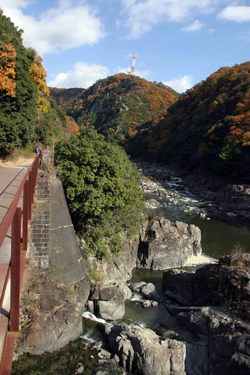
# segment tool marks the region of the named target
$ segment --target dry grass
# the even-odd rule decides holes
[[[5,159],[0,159],[0,167],[27,167],[31,165],[34,159],[35,155],[35,153],[30,149],[16,149],[13,153]]]

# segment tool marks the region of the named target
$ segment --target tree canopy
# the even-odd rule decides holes
[[[232,181],[245,183],[250,181],[249,167],[250,163],[250,61],[242,64],[220,69],[205,80],[195,86],[180,97],[169,109],[165,117],[155,128],[145,131],[134,143],[134,150],[139,151],[136,146],[140,143],[144,145],[143,151],[150,157],[167,163],[174,162],[187,169],[202,169],[221,176],[230,177]]]
[[[49,143],[52,137],[57,136],[66,126],[66,121],[62,112],[51,100],[46,82],[46,72],[42,65],[42,60],[37,54],[35,50],[25,48],[22,41],[22,31],[15,27],[11,20],[3,15],[0,9],[0,118],[0,157],[8,155],[16,148],[22,148],[35,142]]]
[[[118,252],[122,243],[122,238],[125,233],[129,236],[138,233],[143,203],[142,193],[139,187],[139,177],[136,169],[121,148],[105,141],[103,136],[97,133],[93,128],[86,127],[81,129],[80,134],[72,136],[69,140],[62,141],[56,147],[55,153],[58,172],[62,180],[74,225],[77,231],[84,239],[86,243],[85,250],[100,258]]]

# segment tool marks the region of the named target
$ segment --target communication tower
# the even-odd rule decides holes
[[[130,70],[131,74],[135,74],[136,72],[136,66],[137,56],[134,52],[131,56],[131,69],[130,67],[131,71]]]

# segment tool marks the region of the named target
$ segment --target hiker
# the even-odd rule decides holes
[[[37,157],[41,157],[40,156],[41,151],[39,145],[37,145],[35,149],[35,150]]]

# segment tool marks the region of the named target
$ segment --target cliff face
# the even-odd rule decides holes
[[[188,91],[174,104],[170,107],[165,117],[158,126],[137,141],[136,145],[141,143],[149,156],[167,163],[173,161],[190,170],[199,169],[204,169],[218,175],[226,176],[231,175],[232,180],[242,183],[249,182],[249,175],[245,171],[249,170],[250,152],[250,61],[243,64],[222,68]]]

